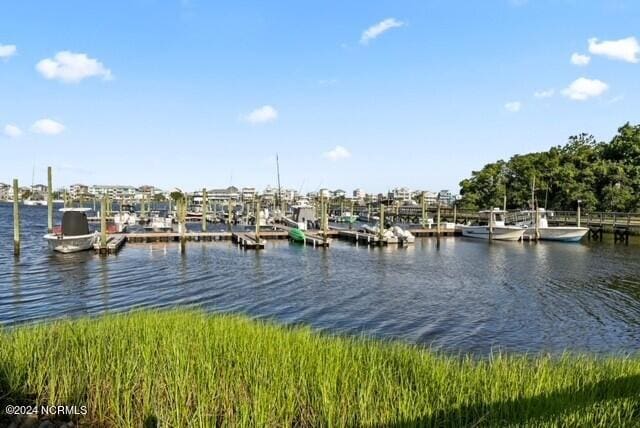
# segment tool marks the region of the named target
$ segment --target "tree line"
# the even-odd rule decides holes
[[[640,210],[640,125],[633,126],[626,122],[609,142],[597,142],[593,136],[585,133],[570,137],[565,145],[553,147],[547,151],[513,156],[507,161],[501,160],[485,165],[481,170],[472,172],[471,177],[460,181],[461,195],[460,207],[466,209],[480,209],[503,206],[504,195],[507,195],[507,209],[530,208],[532,198],[532,186],[535,182],[534,196],[538,206],[556,210],[575,210],[579,201],[586,210],[633,212]]]

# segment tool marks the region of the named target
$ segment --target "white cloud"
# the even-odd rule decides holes
[[[394,18],[388,18],[370,27],[362,33],[360,41],[361,44],[368,44],[369,41],[376,38],[385,32],[393,28],[401,27],[405,25],[405,23],[397,20]]]
[[[47,58],[40,61],[36,64],[36,69],[41,75],[47,79],[55,79],[60,80],[66,83],[74,83],[90,77],[101,77],[105,80],[112,80],[112,72],[107,68],[98,60],[90,57],[83,53],[75,53],[67,51],[57,52],[54,58]]]
[[[534,97],[539,99],[548,98],[552,97],[555,93],[555,91],[552,87],[551,89],[542,90],[534,92]]]
[[[10,138],[17,138],[21,136],[23,132],[22,131],[18,126],[11,124],[6,124],[3,130],[4,135]]]
[[[562,91],[563,95],[573,100],[583,101],[589,98],[599,96],[608,90],[608,85],[604,82],[596,79],[592,79],[581,77],[572,82],[569,86]]]
[[[571,63],[575,65],[581,66],[585,66],[589,64],[591,59],[591,57],[590,56],[577,53],[573,53],[571,56]]]
[[[65,126],[60,123],[48,118],[45,118],[35,121],[31,127],[31,130],[36,133],[48,135],[56,135],[61,133],[65,130]]]
[[[510,101],[512,102],[507,102],[504,106],[504,107],[507,111],[515,113],[516,112],[520,111],[522,107],[522,105],[520,101]]]
[[[589,46],[589,52],[595,55],[602,55],[612,59],[620,60],[632,63],[636,63],[640,62],[640,45],[635,37],[629,37],[623,39],[599,42],[597,38],[592,38],[588,40]]]
[[[254,110],[244,117],[245,121],[253,125],[266,123],[274,121],[278,118],[278,112],[275,108],[270,105],[265,105]]]
[[[0,58],[7,59],[12,56],[16,54],[17,50],[16,46],[14,45],[4,45],[0,44]]]
[[[324,157],[332,161],[336,161],[349,158],[351,154],[347,149],[342,146],[338,145],[333,149],[323,154]]]

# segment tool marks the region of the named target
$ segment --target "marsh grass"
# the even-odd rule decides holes
[[[154,425],[178,427],[203,426],[540,426],[640,426],[640,360],[636,358],[598,358],[578,355],[526,357],[497,354],[487,359],[448,356],[406,344],[321,335],[306,328],[290,328],[231,315],[208,315],[198,311],[138,312],[28,326],[0,332],[0,401],[4,404],[23,400],[48,404],[87,405],[89,413],[83,420],[86,425],[128,427]]]

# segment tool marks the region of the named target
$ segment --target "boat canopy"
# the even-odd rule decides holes
[[[65,236],[77,236],[88,235],[89,233],[88,221],[85,213],[78,211],[67,211],[63,213],[62,222],[62,234]]]
[[[61,208],[60,207],[59,212],[86,212],[91,211],[91,208]]]

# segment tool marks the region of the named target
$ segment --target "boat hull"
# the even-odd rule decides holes
[[[539,239],[544,240],[567,242],[578,242],[588,233],[589,229],[584,227],[547,227],[545,228],[539,228]],[[527,229],[526,236],[535,237],[535,228]]]
[[[48,234],[43,237],[47,242],[49,249],[56,252],[65,253],[71,253],[89,250],[92,249],[99,238],[99,234],[96,232],[88,235],[84,235],[67,237],[54,234]]]
[[[482,239],[490,239],[490,237],[494,240],[517,241],[521,239],[526,230],[524,228],[505,226],[497,226],[493,227],[492,238],[489,226],[462,226],[462,235],[466,237]]]
[[[307,239],[303,231],[299,229],[289,229],[289,236],[293,241],[298,242],[303,242]]]

